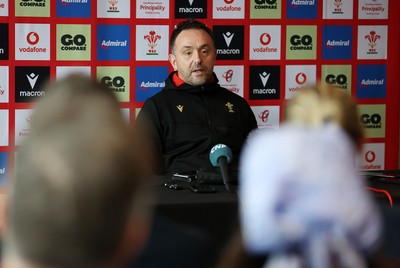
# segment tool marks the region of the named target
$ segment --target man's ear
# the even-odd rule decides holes
[[[172,54],[169,54],[168,58],[170,63],[174,69],[174,71],[177,71],[177,66],[176,59],[175,55],[171,53]]]

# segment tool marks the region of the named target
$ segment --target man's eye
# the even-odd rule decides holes
[[[208,54],[208,50],[202,50],[203,55],[204,54]]]
[[[193,53],[189,51],[186,52],[184,52],[184,55],[191,55]]]

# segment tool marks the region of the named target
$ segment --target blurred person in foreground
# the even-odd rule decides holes
[[[174,70],[165,81],[165,88],[160,92],[145,102],[136,121],[147,128],[157,150],[162,159],[154,161],[160,163],[159,174],[170,174],[176,172],[194,171],[200,169],[213,170],[209,157],[210,151],[213,146],[221,143],[227,145],[233,151],[233,158],[230,167],[236,170],[242,146],[250,132],[257,127],[256,119],[250,107],[244,98],[220,86],[218,79],[213,71],[217,55],[212,32],[204,23],[196,20],[185,20],[178,24],[172,33],[170,40],[171,53],[168,58]]]
[[[256,267],[310,267],[314,268],[337,267],[367,267],[367,257],[371,255],[378,245],[381,232],[381,222],[380,215],[371,197],[365,188],[363,179],[359,176],[355,163],[364,137],[355,102],[348,94],[337,88],[326,87],[321,85],[300,91],[286,106],[286,121],[277,132],[260,130],[252,136],[244,150],[240,167],[240,210],[241,238],[236,237],[236,242],[227,251],[219,267],[251,267],[243,263],[252,263]],[[231,260],[236,258],[236,263]]]
[[[136,137],[129,125],[122,116],[118,102],[112,92],[87,77],[77,75],[73,75],[61,81],[49,84],[46,89],[46,96],[40,99],[36,105],[31,120],[31,130],[30,135],[17,150],[15,177],[10,182],[6,217],[2,267],[18,268],[41,267],[107,268],[124,267],[134,254],[138,254],[147,239],[150,227],[150,208],[148,199],[151,195],[144,183],[148,170],[145,163],[146,149]]]

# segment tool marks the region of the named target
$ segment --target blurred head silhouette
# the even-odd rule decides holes
[[[71,75],[65,79],[49,84],[46,89],[46,96],[39,100],[35,107],[31,120],[31,130],[30,135],[17,150],[15,178],[11,181],[6,225],[4,267],[118,267],[133,255],[142,245],[147,237],[150,210],[145,200],[143,179],[148,172],[142,157],[145,151],[121,113],[119,104],[112,92],[89,78],[79,75]]]
[[[380,219],[374,203],[364,188],[362,179],[358,174],[355,164],[356,155],[362,144],[363,134],[355,103],[348,94],[336,88],[320,86],[300,91],[286,106],[287,121],[281,125],[279,131],[259,131],[251,137],[243,152],[240,173],[240,211],[243,237],[245,249],[251,254],[270,256],[265,267],[365,267],[364,254],[375,246],[380,234]]]
[[[354,143],[357,150],[361,150],[362,144],[364,140],[364,132],[357,109],[356,101],[346,92],[339,88],[325,85],[317,85],[314,87],[310,87],[302,90],[291,99],[288,102],[286,109],[286,122],[290,122],[298,124],[303,124],[314,127],[323,125],[330,122],[338,124],[347,134]]]

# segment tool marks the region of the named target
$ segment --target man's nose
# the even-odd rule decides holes
[[[196,64],[200,64],[202,62],[201,53],[199,51],[195,51],[194,54],[194,61]]]

